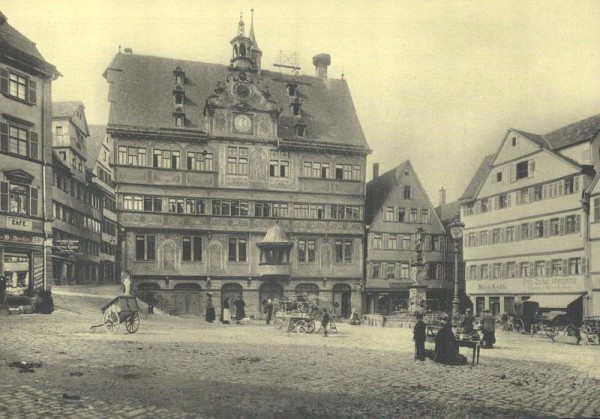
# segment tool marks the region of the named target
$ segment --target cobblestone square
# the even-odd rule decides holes
[[[355,417],[542,416],[587,417],[600,415],[600,370],[597,363],[599,347],[590,345],[566,345],[531,336],[499,333],[497,347],[481,353],[480,365],[453,367],[414,360],[410,328],[352,326],[338,323],[338,331],[325,338],[321,335],[288,333],[257,321],[236,325],[208,324],[201,318],[143,314],[139,331],[132,335],[121,329],[116,335],[109,335],[103,327],[91,330],[90,326],[101,323],[100,307],[106,302],[106,296],[80,296],[76,294],[55,296],[57,311],[51,315],[26,315],[2,317],[0,321],[2,344],[0,351],[0,417]],[[9,366],[14,362],[42,363],[30,373]]]

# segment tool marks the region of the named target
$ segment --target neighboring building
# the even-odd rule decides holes
[[[52,207],[54,220],[53,227],[54,245],[53,249],[54,267],[54,280],[61,284],[92,283],[99,281],[99,265],[100,259],[103,191],[96,183],[92,182],[87,171],[89,131],[85,116],[84,105],[80,102],[55,102],[53,106],[52,128],[53,134],[53,195]]]
[[[120,283],[120,276],[116,272],[115,264],[118,235],[116,205],[115,184],[112,170],[113,158],[113,140],[106,132],[106,126],[100,125],[89,125],[89,134],[87,152],[88,157],[87,164],[89,181],[102,192],[103,197],[102,214],[102,240],[99,252],[100,260],[100,267],[98,281],[104,283]]]
[[[203,313],[210,291],[218,307],[223,298],[243,296],[249,315],[261,316],[263,300],[299,294],[317,295],[324,305],[338,304],[338,314],[348,315],[353,307],[360,311],[363,268],[362,240],[364,232],[365,164],[369,150],[346,81],[326,78],[330,57],[324,53],[313,58],[318,76],[291,75],[261,69],[261,56],[252,27],[248,37],[242,20],[232,42],[232,58],[229,66],[132,54],[130,49],[116,55],[104,74],[110,86],[109,97],[111,104],[108,131],[115,140],[115,174],[119,223],[124,227],[123,268],[130,271],[139,296],[148,291],[161,294],[160,304],[175,312]]]
[[[426,262],[425,269],[426,277],[423,284],[427,286],[426,294],[430,308],[434,310],[450,310],[453,295],[454,273],[454,259],[452,251],[452,241],[447,240],[446,233],[410,161],[406,161],[395,168],[379,176],[379,164],[374,164],[373,179],[367,185],[366,215],[367,233],[366,311],[370,313],[387,313],[402,312],[409,309],[409,288],[416,282],[412,275],[411,263],[415,257],[415,236],[421,227],[424,231],[423,257]]]
[[[587,204],[582,201],[582,192],[589,187],[594,175],[593,165],[599,161],[600,115],[574,123],[544,135],[537,135],[509,128],[495,154],[486,157],[462,197],[462,219],[465,224],[464,241],[464,257],[466,265],[466,289],[479,313],[485,306],[495,313],[512,311],[515,299],[530,299],[540,303],[540,309],[568,309],[571,315],[579,318],[590,311],[592,297],[588,269],[589,249],[587,243]]]
[[[52,268],[49,245],[51,230],[49,219],[51,200],[50,186],[51,170],[49,163],[52,157],[51,142],[51,83],[59,74],[54,66],[48,63],[41,55],[33,42],[28,39],[9,24],[5,15],[0,12],[0,223],[0,270],[7,278],[8,304],[27,305],[26,301],[17,298],[11,301],[12,296],[32,296],[37,292],[46,288],[52,277]]]

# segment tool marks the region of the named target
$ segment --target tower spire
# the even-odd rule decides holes
[[[255,37],[253,24],[254,22],[253,18],[254,14],[254,10],[252,7],[251,12],[251,24],[249,33],[249,37],[252,41],[254,45],[253,44],[253,49],[257,51],[260,51],[260,49],[258,45]]]

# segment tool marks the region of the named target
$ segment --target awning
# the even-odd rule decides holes
[[[571,303],[582,296],[582,294],[575,295],[571,294],[569,295],[533,295],[526,301],[530,301],[539,303],[539,309],[552,308],[566,308]]]

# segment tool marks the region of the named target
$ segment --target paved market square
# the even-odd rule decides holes
[[[592,345],[567,345],[536,337],[499,332],[497,346],[492,350],[482,350],[480,362],[477,366],[444,366],[431,361],[419,362],[413,359],[412,331],[408,328],[355,326],[338,322],[338,331],[325,338],[321,335],[289,333],[258,321],[228,325],[206,323],[202,318],[142,314],[139,332],[130,335],[123,329],[111,336],[101,327],[91,330],[90,326],[103,323],[100,310],[116,286],[89,289],[82,293],[57,287],[54,294],[57,310],[51,315],[16,315],[0,317],[0,418],[43,417],[307,417],[490,417],[520,416],[592,417],[600,415],[600,368],[598,364],[600,347]],[[16,362],[31,363],[30,373],[10,365]]]

